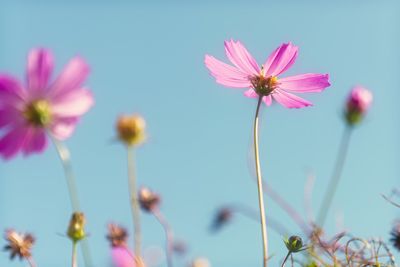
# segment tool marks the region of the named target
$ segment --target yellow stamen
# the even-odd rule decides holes
[[[46,126],[51,122],[52,118],[51,108],[47,100],[35,100],[28,104],[25,108],[23,112],[23,115],[29,124],[30,124],[37,127],[41,127]]]

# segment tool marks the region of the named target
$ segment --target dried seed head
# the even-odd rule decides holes
[[[229,208],[224,207],[220,209],[217,212],[212,225],[212,229],[214,230],[218,230],[232,219],[233,213],[231,209]]]
[[[108,225],[108,233],[106,237],[112,247],[125,247],[127,243],[128,234],[126,229],[116,224],[111,223],[109,224]]]
[[[149,189],[145,187],[144,187],[140,189],[138,195],[138,200],[141,207],[144,211],[150,212],[155,209],[158,208],[159,205],[161,200],[159,195],[153,192]]]
[[[144,119],[138,115],[122,115],[117,119],[116,127],[119,139],[124,143],[129,146],[133,146],[138,145],[144,142],[146,138],[145,132],[145,128],[146,124]]]
[[[74,212],[71,217],[69,225],[67,232],[68,237],[75,243],[81,240],[86,237],[85,231],[84,228],[86,221],[84,214],[81,212]]]
[[[5,231],[5,236],[3,237],[7,240],[7,244],[4,248],[5,251],[9,251],[10,253],[10,259],[14,259],[17,255],[20,259],[25,258],[29,258],[31,255],[31,250],[35,241],[35,239],[32,234],[26,233],[28,234],[19,233],[11,229]]]

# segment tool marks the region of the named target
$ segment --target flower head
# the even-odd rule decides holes
[[[138,200],[141,207],[144,211],[150,212],[157,208],[159,206],[161,199],[159,195],[153,192],[149,189],[145,187],[144,187],[140,189],[138,195]]]
[[[118,118],[117,122],[116,127],[118,134],[119,139],[124,143],[129,146],[138,145],[145,141],[146,137],[145,132],[145,128],[146,124],[144,119],[138,115],[123,115]]]
[[[5,238],[8,243],[3,249],[10,252],[10,258],[13,259],[17,256],[21,259],[25,258],[29,258],[31,255],[31,250],[33,245],[35,241],[35,238],[30,234],[29,233],[25,234],[19,233],[13,230],[10,229],[5,231]]]
[[[113,247],[111,251],[112,260],[113,264],[114,267],[145,267],[144,261],[139,257],[136,256],[130,251],[125,247]]]
[[[223,226],[229,222],[231,221],[233,214],[232,210],[230,208],[224,207],[222,208],[221,208],[217,211],[212,224],[212,230],[218,230]]]
[[[126,246],[128,235],[127,230],[124,228],[116,224],[110,223],[108,226],[108,233],[106,237],[107,239],[110,243],[112,247],[122,247]]]
[[[268,58],[264,64],[260,67],[241,42],[232,40],[225,42],[225,54],[234,66],[224,63],[209,55],[205,55],[205,63],[211,75],[215,77],[217,83],[221,84],[228,87],[239,88],[250,88],[244,93],[246,97],[255,98],[261,97],[266,105],[271,105],[273,99],[282,105],[288,108],[300,108],[312,105],[312,103],[291,93],[321,92],[330,85],[328,80],[329,78],[328,74],[320,74],[310,73],[282,78],[278,77],[293,65],[297,57],[298,51],[298,47],[290,43],[283,44],[274,51]]]
[[[355,86],[351,91],[348,97],[346,105],[345,116],[346,120],[349,125],[354,125],[359,123],[362,119],[368,110],[372,102],[373,96],[371,92],[365,88],[359,86]]]
[[[0,130],[5,133],[0,136],[0,156],[8,160],[21,151],[24,155],[43,152],[47,145],[46,131],[59,140],[67,139],[73,132],[80,117],[90,109],[94,102],[92,93],[82,86],[89,73],[89,67],[82,58],[76,57],[71,60],[54,82],[50,83],[50,79],[53,71],[53,57],[50,51],[40,48],[31,50],[28,57],[27,72],[27,82],[24,86],[15,78],[6,74],[0,74]]]
[[[86,237],[84,226],[85,226],[86,220],[84,214],[80,212],[74,212],[71,217],[69,225],[67,232],[68,237],[75,243],[81,240]]]
[[[284,242],[287,248],[290,252],[294,253],[298,252],[303,249],[303,243],[302,239],[298,236],[292,236],[288,238],[290,239],[285,239]]]
[[[195,258],[190,265],[190,267],[211,267],[211,265],[208,259],[203,257],[198,257],[200,258]]]

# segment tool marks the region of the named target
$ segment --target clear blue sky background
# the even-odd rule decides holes
[[[354,133],[343,177],[327,225],[329,235],[338,231],[337,220],[357,236],[382,236],[385,240],[398,211],[379,197],[398,185],[399,169],[399,121],[400,43],[399,20],[400,4],[395,1],[333,1],[241,1],[204,1],[196,3],[185,1],[141,1],[35,1],[3,0],[0,4],[0,69],[24,78],[27,51],[32,47],[44,46],[54,50],[58,70],[75,54],[83,55],[93,68],[88,84],[96,96],[96,105],[83,119],[72,138],[67,143],[71,150],[83,208],[87,215],[91,246],[96,266],[109,266],[108,245],[104,237],[107,223],[113,220],[132,228],[128,201],[125,151],[121,145],[113,143],[115,118],[122,113],[140,112],[147,120],[149,137],[148,143],[136,151],[139,184],[149,186],[163,195],[162,209],[175,230],[176,236],[187,241],[190,247],[188,258],[205,255],[215,267],[261,266],[261,243],[258,224],[240,216],[218,235],[210,235],[208,229],[216,207],[222,204],[233,202],[257,207],[257,193],[249,163],[252,119],[256,100],[244,98],[240,90],[231,90],[216,84],[203,65],[204,54],[208,53],[225,60],[223,41],[230,38],[240,39],[260,63],[282,42],[292,41],[300,47],[299,59],[288,74],[308,72],[330,72],[332,86],[323,93],[304,96],[315,103],[315,107],[299,110],[289,110],[276,105],[263,111],[261,130],[261,153],[264,178],[303,214],[303,190],[307,170],[312,169],[316,175],[313,208],[318,209],[330,175],[344,125],[341,118],[343,103],[350,87],[359,83],[371,89],[375,97],[373,107],[366,120]],[[70,206],[61,165],[53,148],[49,148],[44,154],[0,163],[0,229],[11,227],[34,232],[38,239],[33,253],[40,266],[69,266],[70,242],[57,234],[65,232],[70,214]],[[159,225],[149,216],[143,215],[145,247],[164,246],[164,237]],[[280,220],[295,233],[301,232],[280,209],[267,197],[267,214]],[[275,262],[284,256],[285,250],[280,236],[270,231],[270,251],[275,254]],[[23,266],[21,262],[9,263],[6,254],[1,253],[0,266]],[[182,260],[175,265],[184,266]]]

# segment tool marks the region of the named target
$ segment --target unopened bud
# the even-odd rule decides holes
[[[229,208],[224,208],[226,207],[219,209],[216,214],[212,225],[212,229],[214,230],[218,230],[232,219],[233,213],[231,209]]]
[[[288,239],[284,240],[284,242],[286,246],[289,251],[290,252],[295,253],[299,251],[303,248],[303,244],[302,239],[298,236],[292,236]]]
[[[141,207],[144,211],[150,212],[155,209],[158,208],[159,205],[161,200],[159,195],[153,192],[149,189],[145,187],[144,187],[140,189],[138,195],[138,200]]]
[[[373,98],[372,93],[368,90],[360,86],[355,86],[351,91],[347,100],[345,112],[345,118],[347,123],[351,126],[355,125],[361,122],[363,118],[368,110],[372,102]]]
[[[116,127],[118,134],[118,138],[124,143],[130,146],[138,145],[144,142],[146,138],[145,132],[145,128],[146,124],[144,119],[138,115],[123,115],[118,118],[116,125]]]
[[[68,237],[75,243],[81,240],[86,237],[84,228],[86,220],[84,214],[80,212],[74,212],[71,217],[67,233]]]

